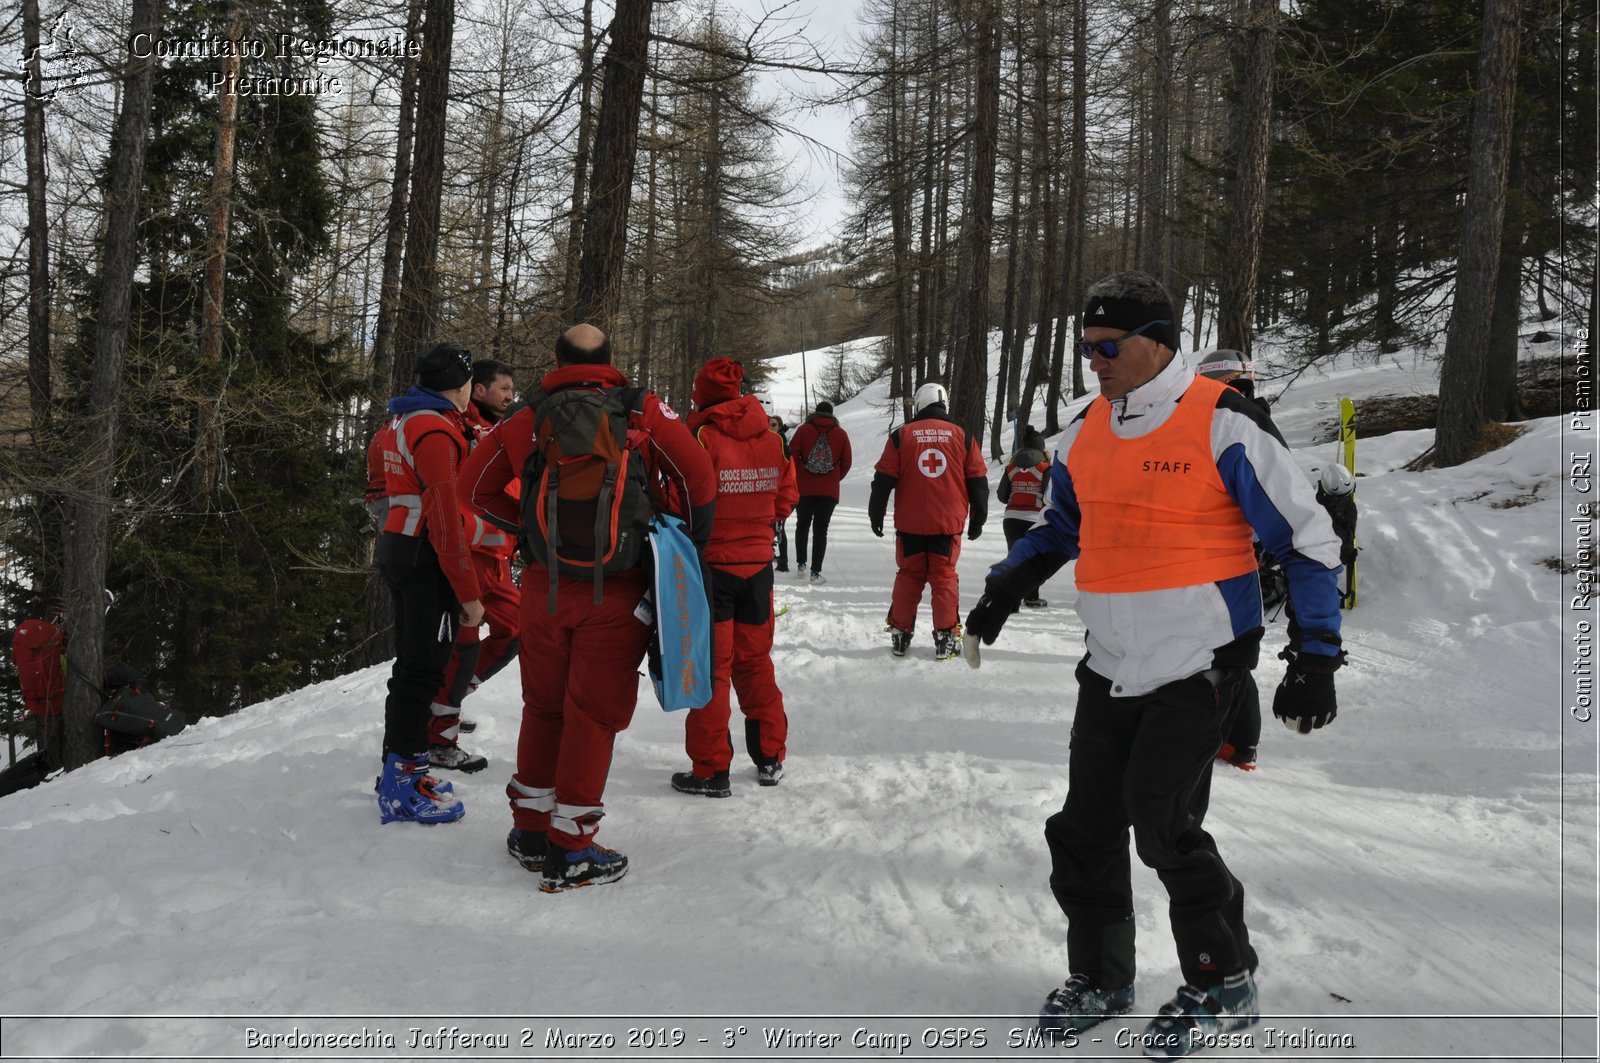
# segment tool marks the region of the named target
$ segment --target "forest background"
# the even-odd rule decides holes
[[[1001,456],[1016,422],[1056,432],[1064,400],[1084,393],[1083,365],[1068,353],[1086,283],[1114,269],[1149,269],[1175,294],[1189,343],[1246,350],[1267,330],[1305,367],[1346,351],[1370,359],[1415,344],[1442,358],[1433,461],[1455,466],[1496,442],[1498,425],[1543,411],[1519,388],[1520,320],[1571,336],[1595,325],[1596,15],[1593,4],[1545,0],[861,0],[849,25],[798,3],[742,8],[691,0],[84,0],[67,7],[26,0],[0,24],[0,437],[0,601],[8,618],[59,617],[69,632],[68,757],[87,760],[102,660],[129,660],[189,716],[225,713],[390,656],[386,595],[371,576],[372,535],[361,502],[366,444],[421,346],[448,339],[511,365],[524,392],[550,364],[553,336],[580,319],[612,333],[622,369],[684,409],[695,368],[713,354],[742,358],[759,387],[762,359],[873,336],[892,400],[933,379],[951,387],[953,414]],[[866,383],[840,361],[818,365],[808,398],[844,400]],[[839,147],[807,138],[820,121],[848,127]],[[993,407],[984,400],[990,347],[1002,355]],[[15,675],[2,693],[16,716]]]

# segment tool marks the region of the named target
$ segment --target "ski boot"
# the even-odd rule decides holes
[[[1182,986],[1172,1001],[1164,1005],[1146,1028],[1139,1041],[1147,1058],[1169,1060],[1196,1053],[1217,1035],[1244,1029],[1259,1022],[1259,1005],[1253,977],[1249,971],[1240,971],[1225,978],[1222,985],[1203,989],[1188,985]]]
[[[1130,985],[1116,990],[1104,990],[1094,985],[1087,975],[1075,974],[1067,979],[1063,987],[1050,992],[1039,1014],[1039,1025],[1042,1030],[1083,1031],[1107,1019],[1124,1014],[1132,1009],[1135,997],[1134,987]]]
[[[689,772],[674,773],[671,778],[671,786],[678,792],[714,798],[725,798],[731,796],[731,788],[728,770],[723,770],[710,777],[701,777]]]
[[[958,624],[954,628],[935,631],[934,636],[935,650],[934,657],[936,661],[947,661],[960,655],[962,641],[962,627]]]
[[[506,844],[509,853],[525,869],[534,873],[542,873],[548,846],[547,836],[540,832],[529,831],[513,828],[508,835]]]
[[[448,770],[454,770],[466,773],[474,773],[487,768],[488,762],[484,756],[469,753],[455,745],[432,745],[428,753],[428,761],[431,767]]]
[[[408,757],[391,752],[385,759],[384,772],[379,782],[378,799],[382,824],[400,820],[429,824],[451,822],[461,819],[464,814],[462,802],[449,800],[450,795],[440,793],[432,784],[433,780],[426,775],[427,757],[421,754]]]
[[[574,851],[551,845],[545,857],[540,888],[541,892],[552,893],[616,881],[625,875],[628,865],[626,856],[591,842],[586,849]]]

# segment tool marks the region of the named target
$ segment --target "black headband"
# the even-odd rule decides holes
[[[1137,299],[1125,297],[1094,296],[1090,298],[1084,312],[1082,324],[1083,329],[1098,327],[1119,328],[1127,333],[1148,325],[1141,334],[1173,350],[1178,350],[1177,329],[1172,323],[1175,319],[1172,305],[1165,303],[1147,303]],[[1150,324],[1164,320],[1167,324]]]

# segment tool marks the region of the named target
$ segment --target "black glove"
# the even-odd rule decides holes
[[[982,530],[982,522],[970,523],[967,535],[968,540],[975,540],[980,537]]]
[[[1301,734],[1307,734],[1330,723],[1338,715],[1333,672],[1343,663],[1344,653],[1334,656],[1305,653],[1286,649],[1278,655],[1288,662],[1284,678],[1275,691],[1272,709],[1274,716],[1282,720],[1287,728]]]
[[[884,528],[882,520],[876,520],[871,523],[871,529],[874,535],[880,538],[884,537]]]
[[[964,629],[965,636],[981,638],[984,645],[993,645],[1007,618],[1020,609],[1021,599],[1001,587],[989,585],[967,617]]]

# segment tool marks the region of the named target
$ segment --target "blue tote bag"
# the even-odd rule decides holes
[[[711,611],[699,555],[678,517],[660,513],[651,519],[648,536],[653,564],[650,595],[654,605],[655,626],[649,656],[650,675],[657,699],[665,711],[702,708],[711,698],[713,686],[713,640]]]

